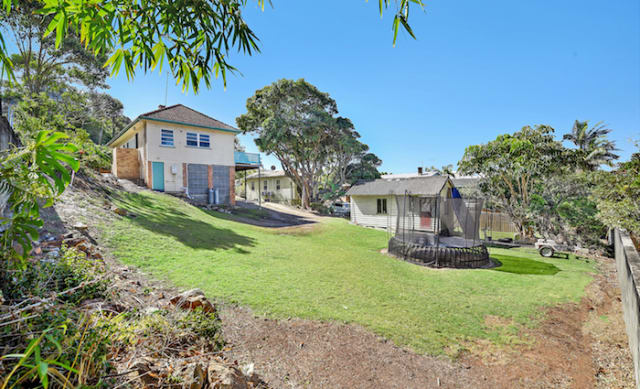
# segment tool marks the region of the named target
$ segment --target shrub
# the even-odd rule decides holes
[[[108,326],[97,325],[97,319],[82,312],[76,306],[79,302],[89,299],[106,298],[107,282],[100,277],[104,270],[100,262],[88,260],[84,253],[72,248],[62,247],[59,257],[32,258],[22,267],[17,266],[2,274],[1,287],[3,295],[12,306],[13,314],[11,318],[0,315],[4,325],[0,326],[0,336],[7,339],[3,350],[5,354],[0,360],[0,376],[4,377],[8,386],[15,385],[32,386],[38,383],[44,386],[55,382],[58,386],[68,383],[75,387],[105,387],[107,383],[97,378],[110,372],[111,367],[107,360],[112,332]],[[19,308],[30,306],[34,308],[20,312]],[[59,295],[70,290],[67,294]]]
[[[640,234],[640,153],[635,153],[628,162],[620,163],[617,170],[610,172],[602,171],[594,173],[594,180],[597,184],[593,194],[593,198],[597,204],[598,214],[598,218],[606,225],[613,228],[624,228],[636,234]]]
[[[327,215],[329,215],[331,212],[330,208],[319,202],[312,202],[310,205],[312,210],[320,214]]]

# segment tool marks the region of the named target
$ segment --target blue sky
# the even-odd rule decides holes
[[[416,9],[410,17],[417,41],[402,33],[396,46],[392,47],[391,13],[380,19],[376,1],[354,0],[327,0],[320,2],[297,0],[273,0],[273,7],[267,6],[263,13],[253,1],[244,11],[246,18],[260,39],[262,52],[253,56],[233,55],[230,60],[243,74],[229,77],[226,91],[218,80],[211,90],[185,94],[170,79],[167,104],[183,103],[232,125],[244,111],[246,99],[256,90],[280,78],[304,78],[332,96],[337,102],[341,115],[351,118],[365,143],[384,161],[381,170],[394,173],[414,171],[418,165],[443,165],[457,162],[468,145],[487,142],[502,133],[515,131],[527,124],[550,124],[560,136],[570,129],[575,119],[607,122],[625,160],[635,150],[631,139],[640,139],[640,2],[636,0],[595,1],[588,0],[428,1],[424,13]],[[110,81],[112,95],[124,102],[126,114],[132,118],[165,102],[165,75],[140,74],[130,83],[123,74]],[[245,135],[241,139],[249,151],[258,151],[251,138]],[[278,164],[273,157],[265,159],[265,165]]]

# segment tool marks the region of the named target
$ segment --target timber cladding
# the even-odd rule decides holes
[[[126,179],[140,179],[140,167],[138,151],[137,149],[120,148],[114,148],[113,172],[116,177]]]

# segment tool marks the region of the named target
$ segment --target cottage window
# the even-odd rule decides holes
[[[251,182],[251,191],[255,191],[255,182]]]
[[[265,179],[263,186],[263,190],[266,191],[267,191],[268,187],[267,182]]]
[[[377,213],[380,214],[387,214],[387,199],[379,199],[381,198],[377,199]]]
[[[276,189],[279,190],[280,190],[280,180],[276,180]]]
[[[168,146],[173,147],[174,145],[174,137],[173,130],[169,130],[163,129],[161,131],[161,145],[164,146]]]

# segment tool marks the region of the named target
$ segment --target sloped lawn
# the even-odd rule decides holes
[[[410,264],[379,253],[386,245],[386,233],[354,226],[341,219],[329,219],[316,225],[284,230],[262,228],[235,222],[226,214],[203,211],[168,195],[142,192],[137,194],[123,193],[117,203],[137,215],[102,227],[107,244],[118,259],[184,288],[200,288],[211,298],[250,306],[255,312],[283,318],[292,316],[320,320],[336,320],[361,324],[375,332],[419,352],[442,354],[447,346],[455,346],[466,340],[487,339],[500,344],[514,340],[515,327],[506,329],[485,326],[485,318],[499,316],[518,325],[533,325],[540,317],[540,306],[579,300],[594,271],[593,264],[573,259],[542,259],[535,251],[492,249],[492,255],[502,262],[503,266],[493,270],[436,270]]]

